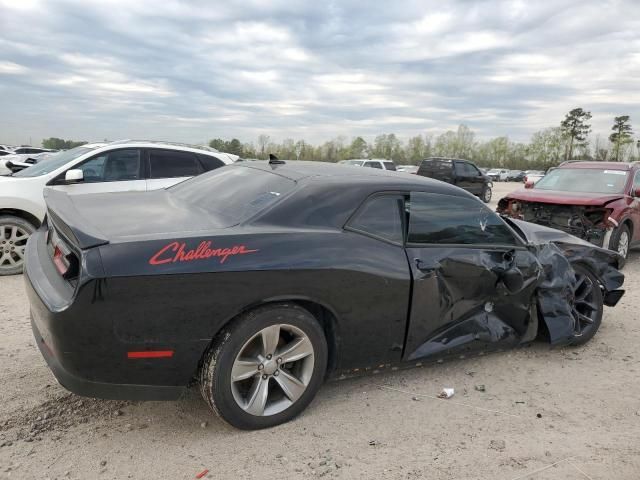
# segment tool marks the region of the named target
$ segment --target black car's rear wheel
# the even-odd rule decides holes
[[[237,318],[228,329],[222,332],[204,359],[200,376],[201,393],[213,410],[226,421],[237,428],[254,429],[269,427],[289,421],[301,412],[313,399],[323,380],[327,362],[327,345],[323,330],[314,317],[306,310],[296,305],[278,304],[259,308]]]
[[[24,261],[24,255],[27,241],[30,235],[35,231],[35,227],[30,223],[22,218],[9,215],[2,215],[0,218],[0,276],[18,274],[22,272]]]
[[[580,265],[573,265],[576,281],[574,291],[574,298],[571,306],[574,323],[572,345],[582,345],[589,341],[595,334],[600,326],[603,314],[603,295],[599,283],[592,273],[586,268]]]

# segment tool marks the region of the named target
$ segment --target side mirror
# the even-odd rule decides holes
[[[82,182],[84,179],[84,175],[82,170],[78,169],[71,169],[65,172],[65,182],[70,184],[75,183]]]
[[[524,187],[527,189],[530,189],[534,187],[534,182],[530,180],[527,180],[525,183]]]
[[[522,274],[519,269],[515,268],[510,268],[509,270],[505,271],[502,275],[501,281],[509,292],[509,293],[514,294],[519,292],[523,289],[524,285],[524,278]]]

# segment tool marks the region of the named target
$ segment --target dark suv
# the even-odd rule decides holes
[[[417,172],[418,175],[432,178],[455,185],[477,196],[485,203],[489,203],[492,195],[492,183],[491,179],[480,171],[476,165],[471,162],[466,160],[437,157],[434,157],[423,160]]]

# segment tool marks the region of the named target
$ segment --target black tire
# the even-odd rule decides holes
[[[492,191],[491,187],[487,186],[485,186],[481,194],[480,198],[483,202],[487,204],[490,203],[492,196]]]
[[[575,302],[572,306],[574,319],[576,323],[574,327],[574,336],[570,343],[571,345],[578,346],[587,343],[597,332],[601,324],[603,313],[603,294],[599,282],[589,269],[579,264],[574,264],[573,268],[579,283],[575,292]],[[578,318],[580,313],[589,318],[591,323],[586,323]],[[586,291],[590,288],[589,295],[584,300],[578,300]]]
[[[626,236],[626,249],[624,249],[624,254],[621,254],[621,258],[619,262],[618,268],[622,269],[626,263],[629,251],[629,247],[631,240],[631,235],[629,227],[625,223],[614,230],[610,239],[609,245],[609,249],[620,253],[620,240]]]
[[[20,252],[24,257],[24,249],[28,237],[35,232],[36,227],[25,219],[11,215],[0,215],[0,276],[22,274],[24,261],[21,257]],[[15,232],[20,232],[20,234],[27,234],[27,238],[17,237],[13,236]],[[17,242],[15,238],[20,238]]]
[[[229,424],[240,429],[250,430],[266,428],[290,421],[303,411],[314,398],[324,379],[327,366],[328,349],[324,331],[316,319],[305,309],[297,305],[281,303],[267,305],[248,312],[235,319],[220,332],[205,355],[201,366],[199,383],[202,396],[214,412]],[[303,332],[313,347],[313,365],[307,386],[301,396],[285,409],[277,413],[259,416],[247,412],[238,403],[232,389],[232,369],[237,358],[248,342],[264,329],[274,325],[285,325],[292,326]],[[275,388],[282,392],[275,379],[269,378],[267,382],[269,392],[273,392]],[[250,378],[246,381],[260,382],[259,376]]]

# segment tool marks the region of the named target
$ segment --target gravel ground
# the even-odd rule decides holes
[[[0,278],[0,405],[0,478],[102,478],[106,479],[193,478],[208,468],[205,478],[263,478],[504,479],[640,479],[640,318],[636,293],[640,279],[640,254],[634,252],[625,270],[627,294],[616,309],[607,309],[601,330],[587,346],[576,348],[553,348],[541,343],[522,349],[413,369],[325,384],[313,404],[296,421],[265,431],[237,432],[212,416],[195,391],[176,402],[116,402],[81,398],[67,392],[56,383],[34,344],[28,320],[28,308],[21,276]],[[455,396],[448,400],[432,398],[444,387],[455,387]],[[496,184],[495,199],[519,185]]]

